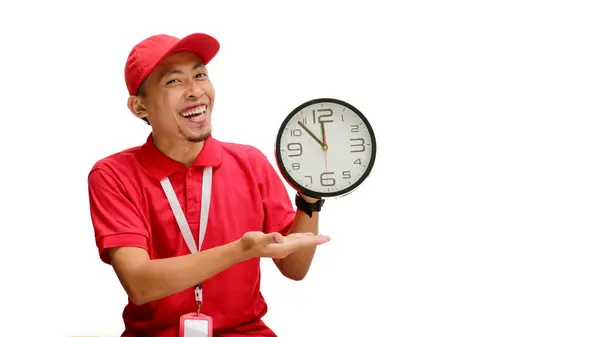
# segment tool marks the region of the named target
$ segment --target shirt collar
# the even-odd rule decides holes
[[[141,164],[156,178],[160,180],[177,172],[185,170],[186,166],[170,158],[164,154],[154,145],[151,133],[147,139],[146,143],[142,145],[138,154],[138,158]],[[191,166],[202,167],[208,166],[217,167],[222,163],[223,149],[219,141],[210,136],[205,140],[201,151]]]

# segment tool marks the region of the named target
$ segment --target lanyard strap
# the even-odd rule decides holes
[[[184,239],[191,253],[195,253],[200,251],[205,235],[210,205],[212,181],[212,167],[205,167],[203,170],[203,178],[202,193],[200,217],[200,226],[198,243],[198,247],[196,247],[190,228],[173,188],[168,177],[163,178],[161,181],[162,186],[175,217]]]
[[[200,224],[198,244],[197,249],[196,247],[192,233],[172,185],[168,177],[162,178],[161,183],[162,187],[172,210],[184,239],[191,253],[195,253],[201,250],[201,247],[205,236],[210,205],[212,181],[212,167],[205,167],[203,170],[203,175],[202,194],[200,216]],[[195,287],[195,297],[198,307],[198,313],[200,313],[200,306],[202,302],[202,285],[200,284]]]

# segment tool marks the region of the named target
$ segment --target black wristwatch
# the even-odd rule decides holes
[[[319,199],[318,201],[314,203],[310,203],[303,198],[302,197],[299,193],[296,194],[295,203],[297,208],[305,213],[310,217],[312,218],[312,213],[315,212],[319,212],[321,209],[325,201],[324,199]]]

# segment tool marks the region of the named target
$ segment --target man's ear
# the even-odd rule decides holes
[[[143,118],[148,116],[145,106],[144,106],[142,98],[141,98],[137,96],[131,96],[128,98],[128,102],[127,104],[130,111],[138,118]]]

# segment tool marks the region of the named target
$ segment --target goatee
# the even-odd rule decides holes
[[[208,132],[198,137],[196,137],[188,136],[187,139],[190,143],[191,142],[197,143],[205,141],[211,134],[211,132]]]

